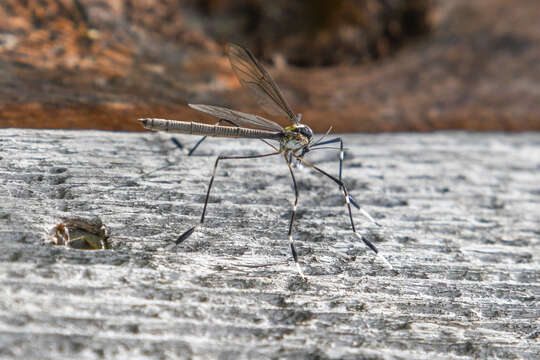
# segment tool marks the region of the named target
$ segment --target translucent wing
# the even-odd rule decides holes
[[[194,104],[187,104],[192,108],[218,118],[228,120],[239,126],[242,125],[255,127],[261,129],[272,131],[284,131],[283,127],[272,121],[257,115],[249,114],[221,107],[208,105]]]
[[[256,100],[259,105],[268,113],[272,115],[285,115],[292,121],[296,123],[297,119],[294,113],[284,98],[276,83],[272,79],[269,74],[255,58],[253,54],[247,49],[235,44],[228,44],[228,53],[231,65],[237,77],[242,85],[249,90]]]

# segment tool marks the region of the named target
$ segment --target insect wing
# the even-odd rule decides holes
[[[272,121],[257,115],[249,114],[225,108],[216,106],[197,104],[187,104],[192,108],[218,118],[227,120],[239,126],[250,126],[266,130],[279,132],[284,131],[283,127]]]
[[[296,117],[289,105],[285,100],[279,88],[268,73],[249,50],[238,45],[232,44],[228,44],[228,53],[231,65],[240,83],[252,94],[259,105],[268,113],[272,115],[285,115],[292,121],[296,123],[297,121]]]

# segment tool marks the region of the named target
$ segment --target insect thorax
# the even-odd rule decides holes
[[[309,145],[313,136],[313,131],[308,126],[304,125],[292,125],[285,128],[286,132],[280,142],[281,150],[286,151],[297,151],[302,149]]]

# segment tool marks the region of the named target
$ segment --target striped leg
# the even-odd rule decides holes
[[[213,184],[216,173],[217,168],[220,160],[241,159],[250,159],[266,157],[276,155],[281,152],[275,152],[271,153],[258,155],[244,156],[224,156],[220,155],[216,160],[214,166],[212,176],[210,180],[208,188],[202,213],[200,223],[199,225],[204,223],[205,216],[209,198],[211,189]],[[195,230],[198,225],[196,225],[191,228],[178,237],[175,243],[179,244],[189,237]]]
[[[339,138],[336,138],[321,142],[316,144],[316,146],[326,145],[329,144],[338,142],[340,143],[339,164],[339,176],[338,178],[341,182],[342,178],[342,170],[343,166],[344,156],[345,155],[343,142],[340,136]],[[340,191],[341,189],[341,184],[340,186]]]
[[[339,164],[339,175],[338,179],[342,182],[342,172],[345,153],[344,149],[344,145],[341,137],[338,137],[318,144],[318,145],[338,142],[340,143]],[[382,225],[374,220],[362,207],[360,207],[358,203],[349,195],[349,199],[352,205],[358,209],[361,213],[373,223],[381,228]],[[342,186],[340,184],[338,189],[342,190]]]
[[[351,200],[348,190],[344,183],[340,180],[321,169],[312,164],[300,157],[297,157],[301,162],[315,170],[326,176],[338,184],[341,188],[343,192],[345,198],[346,204],[348,211],[352,230],[355,236],[359,239],[375,253],[385,264],[385,265],[391,269],[393,269],[392,265],[388,261],[384,256],[380,254],[377,248],[367,239],[359,234],[356,229],[352,215]]]
[[[336,138],[321,142],[316,144],[316,146],[324,145],[338,142],[340,143],[339,166],[339,175],[338,180],[342,182],[342,170],[344,158],[345,154],[342,139],[340,138]],[[382,227],[382,225],[373,219],[369,213],[364,209],[349,195],[348,199],[354,207],[355,207],[367,218],[373,223],[379,227]],[[338,183],[340,191],[343,186]]]
[[[290,171],[293,182],[295,195],[295,200],[292,208],[290,221],[288,233],[288,237],[289,243],[293,258],[295,262],[298,271],[301,277],[305,279],[303,272],[298,262],[298,258],[296,250],[294,245],[292,236],[293,224],[295,219],[298,202],[299,198],[298,189],[295,177],[289,159],[289,155],[285,152],[284,157]]]

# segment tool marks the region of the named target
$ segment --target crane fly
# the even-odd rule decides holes
[[[219,162],[223,160],[244,159],[251,159],[282,155],[291,175],[295,197],[292,207],[288,230],[288,237],[290,249],[299,274],[304,278],[303,272],[300,266],[292,235],[298,202],[298,188],[292,165],[292,160],[305,165],[335,182],[343,194],[353,233],[358,238],[377,255],[391,268],[387,260],[379,254],[378,249],[367,239],[358,233],[352,215],[352,207],[355,207],[372,222],[380,226],[371,216],[354,201],[342,179],[342,166],[344,157],[343,142],[341,137],[323,141],[330,130],[316,141],[312,130],[309,126],[301,123],[302,115],[293,112],[278,87],[269,74],[249,50],[239,45],[228,44],[228,55],[232,68],[241,84],[255,99],[265,112],[286,117],[290,125],[283,127],[275,122],[260,116],[211,105],[187,104],[192,108],[219,119],[215,125],[193,122],[149,118],[139,119],[146,129],[204,136],[191,148],[190,155],[208,136],[259,139],[272,148],[272,152],[262,154],[245,156],[218,156],[214,164],[212,175],[209,183],[199,224],[190,228],[177,238],[176,244],[183,242],[204,222],[209,198]],[[310,151],[332,143],[339,143],[339,175],[335,177],[304,159],[304,155]],[[233,126],[220,125],[223,121]]]

